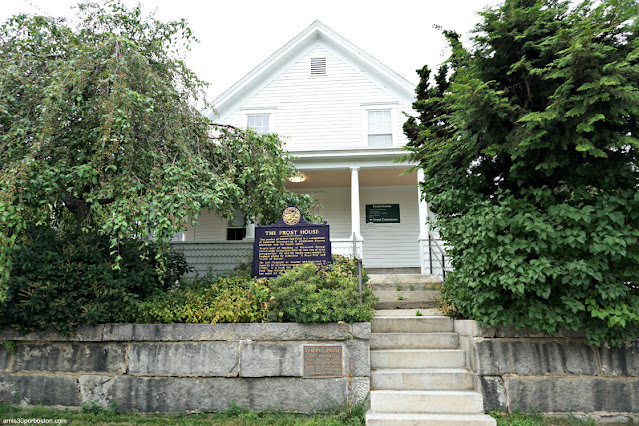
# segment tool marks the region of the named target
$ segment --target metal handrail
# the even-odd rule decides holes
[[[440,264],[442,271],[442,278],[445,279],[446,277],[445,255],[445,251],[437,242],[433,235],[432,235],[429,230],[428,235],[429,261],[430,267],[430,274],[433,275],[433,248],[432,243],[434,243],[441,256],[441,260],[437,257],[434,259]]]

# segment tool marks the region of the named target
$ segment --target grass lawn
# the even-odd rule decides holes
[[[252,425],[323,426],[347,426],[364,425],[364,407],[354,409],[350,412],[340,412],[312,415],[281,413],[256,413],[247,411],[237,407],[218,413],[182,414],[160,414],[146,415],[119,413],[116,409],[105,409],[95,406],[85,406],[80,411],[65,409],[58,409],[41,406],[33,407],[21,407],[1,404],[0,409],[0,425],[11,424],[2,422],[6,419],[55,419],[66,420],[66,423],[48,423],[53,424],[82,425],[86,424],[105,425],[141,424],[154,425],[158,424],[183,425],[213,425],[236,426]]]
[[[59,409],[41,406],[31,407],[22,407],[0,404],[0,425],[11,424],[2,422],[6,419],[35,419],[66,420],[66,423],[48,423],[53,424],[82,425],[86,424],[97,425],[153,424],[190,425],[256,426],[260,425],[287,426],[354,426],[364,425],[365,407],[361,406],[356,407],[349,412],[346,411],[311,415],[284,413],[256,413],[235,407],[219,413],[175,414],[157,414],[147,415],[120,413],[116,408],[104,409],[97,406],[84,406],[81,410]],[[488,414],[497,419],[497,426],[595,426],[594,420],[582,420],[574,417],[554,418],[535,413],[503,413],[494,411]]]
[[[519,412],[513,413],[504,413],[497,411],[495,411],[488,413],[497,420],[497,426],[580,426],[593,426],[597,423],[592,419],[584,420],[574,417],[552,417],[544,416],[538,413],[523,413]]]

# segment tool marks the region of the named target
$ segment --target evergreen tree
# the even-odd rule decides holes
[[[571,10],[568,3],[556,0],[506,0],[502,6],[481,12],[482,21],[476,26],[473,50],[464,49],[457,38],[447,34],[452,46],[450,82],[440,73],[436,88],[429,88],[427,68],[420,70],[421,81],[414,106],[420,119],[409,119],[405,126],[411,157],[425,170],[424,191],[430,202],[443,238],[451,244],[451,262],[455,270],[445,284],[445,295],[461,314],[485,324],[511,324],[553,332],[559,327],[585,330],[592,344],[607,340],[618,344],[622,339],[639,335],[639,245],[638,149],[639,145],[639,6],[635,0],[585,1]]]

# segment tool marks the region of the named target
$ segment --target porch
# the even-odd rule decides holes
[[[322,206],[316,212],[329,223],[333,253],[353,257],[353,238],[356,242],[357,253],[366,268],[381,268],[385,269],[412,268],[426,274],[442,275],[441,254],[436,249],[437,244],[441,245],[437,233],[430,230],[426,222],[429,212],[428,206],[417,185],[423,177],[421,170],[408,173],[410,165],[394,163],[403,153],[400,148],[351,151],[317,152],[309,151],[292,153],[296,158],[300,181],[289,181],[287,187],[293,191],[308,193],[316,198]],[[184,251],[190,264],[200,274],[210,270],[215,273],[232,269],[237,264],[250,262],[254,237],[254,224],[245,225],[246,234],[241,241],[225,241],[226,229],[231,226],[214,213],[200,215],[198,228],[187,230],[184,242],[175,242],[174,246]],[[392,210],[392,217],[382,220],[371,215],[371,208],[382,205]]]

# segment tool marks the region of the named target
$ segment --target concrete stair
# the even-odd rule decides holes
[[[462,350],[454,349],[380,349],[371,351],[371,357],[370,362],[378,368],[399,369],[415,368],[419,369],[428,368],[465,368],[465,355]]]
[[[418,425],[458,426],[494,426],[496,423],[492,417],[484,414],[475,415],[469,414],[424,414],[412,413],[408,414],[396,413],[375,413],[367,416],[366,424],[373,426],[395,426]]]
[[[431,348],[444,349],[456,349],[459,345],[458,334],[451,332],[434,332],[432,333],[374,333],[371,335],[370,346],[371,350],[376,349],[427,349]]]
[[[476,390],[476,380],[471,371],[466,368],[464,351],[459,348],[459,335],[453,332],[453,319],[437,315],[433,309],[420,310],[421,316],[416,315],[417,310],[398,310],[378,310],[371,324],[371,407],[366,416],[367,425],[393,426],[408,425],[442,425],[495,426],[497,421],[483,412],[483,396]]]
[[[371,372],[371,388],[382,390],[472,390],[474,385],[473,382],[473,376],[466,368],[452,368],[448,369],[442,368],[421,369],[417,368],[397,369],[391,369],[386,368]]]
[[[441,282],[438,276],[433,275],[411,274],[369,274],[369,279],[373,287],[374,294],[379,300],[376,305],[376,309],[383,309],[434,308],[436,304],[435,300],[441,296]]]

